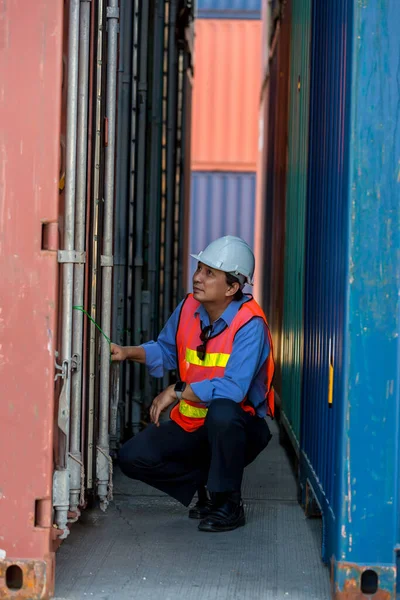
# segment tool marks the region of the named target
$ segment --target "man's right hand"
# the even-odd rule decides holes
[[[128,355],[128,351],[127,347],[116,345],[118,344],[111,343],[110,349],[111,351],[111,359],[113,362],[118,361],[123,361],[127,359]]]

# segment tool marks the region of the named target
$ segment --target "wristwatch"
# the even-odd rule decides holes
[[[186,383],[182,381],[179,381],[175,384],[174,389],[175,393],[178,400],[181,401],[183,393],[186,387]]]

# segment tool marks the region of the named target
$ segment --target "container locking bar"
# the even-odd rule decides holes
[[[120,8],[116,7],[107,6],[107,8],[106,15],[107,19],[114,19],[119,20],[119,9]]]
[[[114,265],[113,255],[108,256],[106,255],[101,255],[101,266],[104,267],[113,267]]]

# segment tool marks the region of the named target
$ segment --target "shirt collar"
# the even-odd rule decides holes
[[[250,300],[249,296],[245,295],[242,299],[237,301],[233,300],[228,306],[223,313],[217,320],[215,324],[222,320],[229,328],[233,320],[243,303]],[[210,320],[208,314],[206,310],[201,303],[197,309],[196,308],[195,315],[200,315],[200,319],[204,326],[210,325]]]

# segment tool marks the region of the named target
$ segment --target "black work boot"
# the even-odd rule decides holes
[[[245,525],[245,517],[243,505],[240,495],[241,494],[237,492],[225,495],[223,502],[216,502],[207,516],[200,521],[198,528],[200,531],[209,532],[220,532],[229,531]]]
[[[189,510],[189,518],[194,519],[202,519],[206,517],[210,513],[212,506],[212,502],[206,487],[204,486],[198,488],[198,500],[194,507]]]

